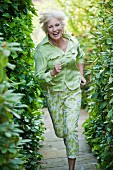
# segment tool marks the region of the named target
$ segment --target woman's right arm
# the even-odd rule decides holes
[[[51,71],[47,71],[47,61],[45,57],[43,56],[41,51],[37,48],[36,48],[34,56],[35,58],[35,75],[38,79],[43,80],[48,83],[52,80],[53,76],[52,78]]]

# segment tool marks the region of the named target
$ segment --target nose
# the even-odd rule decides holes
[[[57,29],[55,25],[53,28],[53,31],[56,31]]]

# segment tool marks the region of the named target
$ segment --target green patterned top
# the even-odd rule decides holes
[[[78,63],[84,63],[84,53],[80,47],[80,45],[78,41],[75,37],[68,34],[65,34],[62,36],[69,39],[67,48],[65,52],[56,46],[52,45],[49,41],[48,35],[37,45],[34,56],[35,56],[35,69],[36,69],[35,73],[37,78],[41,80],[43,80],[43,82],[45,85],[45,87],[49,87],[50,88],[54,91],[63,91],[65,86],[65,85],[71,90],[73,90],[79,87],[80,86],[81,78],[80,72],[78,67],[77,66]],[[62,68],[61,72],[59,73],[55,76],[51,76],[50,72],[58,62],[61,62]]]

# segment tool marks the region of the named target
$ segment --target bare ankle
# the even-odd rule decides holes
[[[76,158],[73,159],[69,158],[68,157],[69,170],[74,170],[75,166],[75,164]]]

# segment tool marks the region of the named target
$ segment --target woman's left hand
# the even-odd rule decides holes
[[[86,80],[82,75],[81,80],[81,85],[84,86],[86,85]]]

